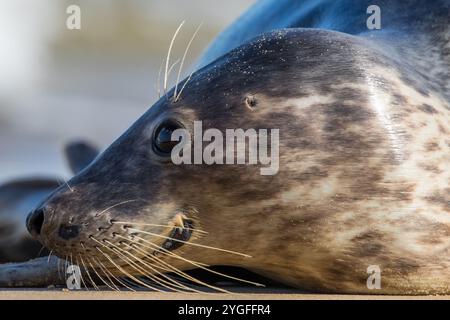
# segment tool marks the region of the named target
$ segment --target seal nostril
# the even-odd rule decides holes
[[[58,233],[58,235],[62,238],[66,240],[68,240],[74,238],[78,236],[80,231],[80,227],[75,225],[76,226],[69,226],[63,225],[59,228]]]
[[[44,217],[45,217],[43,208],[40,208],[33,211],[28,215],[26,224],[27,226],[28,231],[33,235],[34,234],[40,235],[41,231],[44,221]]]

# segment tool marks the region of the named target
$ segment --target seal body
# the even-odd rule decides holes
[[[449,90],[448,2],[436,2],[429,8],[420,1],[409,1],[410,13],[399,15],[400,1],[381,2],[381,9],[386,11],[385,29],[372,33],[365,30],[366,0],[351,7],[349,1],[305,1],[298,10],[284,10],[300,16],[283,16],[282,25],[276,24],[264,6],[275,2],[264,1],[229,30],[242,28],[243,44],[203,67],[179,85],[185,88],[180,98],[171,90],[92,163],[69,181],[71,188],[62,185],[28,217],[28,227],[31,233],[59,257],[68,257],[87,268],[112,277],[147,275],[161,279],[159,268],[180,272],[203,264],[240,266],[290,285],[317,292],[373,293],[367,285],[368,271],[375,265],[381,270],[382,287],[376,293],[406,294],[450,292],[450,259],[447,253],[450,242],[450,119]],[[259,165],[175,165],[168,154],[157,148],[161,132],[170,132],[176,125],[193,132],[193,123],[200,120],[205,127],[225,131],[230,128],[258,128],[279,129],[279,172],[271,176],[260,175]],[[247,33],[258,34],[260,30],[245,29],[253,19],[260,19],[256,26],[297,27],[269,32],[247,41]],[[212,59],[235,44],[227,42],[227,32],[217,50],[211,48],[204,61]],[[339,31],[296,28],[300,26],[328,27]],[[282,5],[297,6],[295,1],[276,1]],[[408,25],[412,18],[419,23],[415,26]]]

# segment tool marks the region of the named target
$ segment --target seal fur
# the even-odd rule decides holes
[[[449,293],[450,261],[446,254],[450,238],[449,220],[450,142],[449,74],[448,27],[449,2],[437,1],[427,12],[435,23],[427,25],[428,17],[414,26],[408,24],[409,20],[424,16],[423,1],[409,1],[407,17],[399,15],[400,2],[381,2],[391,18],[391,26],[376,35],[363,31],[358,34],[349,26],[366,12],[351,16],[348,1],[320,1],[288,27],[304,24],[330,25],[339,31],[296,28],[265,33],[220,57],[193,74],[180,100],[161,99],[123,135],[89,166],[70,181],[73,191],[62,186],[30,216],[43,215],[43,225],[35,226],[29,218],[29,227],[34,236],[59,256],[89,259],[107,274],[118,276],[139,276],[136,264],[143,263],[160,266],[161,261],[179,270],[193,268],[192,260],[211,265],[223,264],[244,267],[285,283],[312,291],[346,293],[374,293],[366,287],[368,265],[379,265],[382,270],[383,288],[377,292],[394,294]],[[228,128],[280,128],[280,172],[274,176],[261,176],[257,167],[233,165],[223,166],[175,166],[151,151],[154,129],[166,119],[175,119],[191,130],[193,120],[201,120],[208,127],[224,130]],[[192,235],[172,252],[160,251],[181,215],[191,223]],[[257,101],[250,110],[245,102],[250,95]],[[328,18],[327,12],[333,8],[343,15]],[[249,15],[265,24],[264,14]],[[157,261],[151,258],[155,252],[161,254]],[[361,8],[369,2],[360,1],[356,7]],[[126,250],[135,250],[133,256],[126,254]],[[328,4],[327,10],[317,9]],[[225,248],[226,252],[212,248]]]

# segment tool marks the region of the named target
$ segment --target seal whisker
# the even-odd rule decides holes
[[[123,201],[111,206],[96,214],[95,213],[95,217],[98,217],[103,214],[114,208],[119,206],[125,204],[141,200],[139,199],[132,199],[134,200],[129,200]]]
[[[36,256],[37,259],[45,248],[42,244],[41,247]]]
[[[91,269],[96,275],[105,285],[111,289],[111,290],[116,291],[116,290],[109,285],[97,271],[97,268],[94,267],[91,262],[91,259],[90,259],[86,257],[86,261],[88,262],[91,267]]]
[[[168,272],[173,272],[186,279],[192,281],[197,282],[203,285],[207,285],[206,283],[195,281],[198,280],[192,277],[175,267],[171,265],[159,258],[155,256],[150,254],[146,251],[141,249],[142,248],[148,248],[153,250],[154,248],[147,246],[143,244],[127,238],[122,236],[119,236],[122,238],[126,240],[131,242],[132,244],[130,245],[124,242],[124,244],[136,251],[137,251],[143,254],[148,258],[152,260],[157,264],[167,266],[168,269],[161,267],[160,268]],[[203,264],[199,262],[195,262],[206,267],[208,265],[204,264]],[[164,255],[170,256],[170,255],[163,252]]]
[[[112,280],[108,274],[106,267],[104,267],[104,265],[99,259],[93,258],[93,260],[97,265],[101,271],[106,277],[109,282],[114,288],[113,289],[110,285],[109,287],[115,291],[120,291],[120,290]]]
[[[50,263],[51,255],[52,257],[53,250],[50,250],[47,260],[47,263]]]
[[[129,255],[134,259],[136,259],[136,261],[134,261],[126,257],[123,257],[128,260],[137,267],[145,272],[149,272],[145,268],[138,265],[138,263],[140,263],[146,267],[150,269],[151,272],[155,272],[158,274],[157,276],[152,274],[150,275],[146,273],[143,275],[152,279],[151,280],[163,286],[163,282],[169,285],[173,284],[169,283],[163,279],[162,280],[158,275],[159,275],[167,279],[171,282],[173,281],[171,278],[163,274],[157,270],[152,266],[145,262],[144,260],[117,246],[115,246],[116,250],[120,251]],[[179,284],[175,281],[174,285],[179,286]],[[190,289],[188,288],[183,288],[186,289]]]
[[[89,291],[90,291],[85,281],[83,276],[83,272],[81,270],[80,277],[81,281],[88,292]],[[80,264],[78,258],[79,257],[75,257],[77,265],[78,266],[80,267],[80,271],[81,269]]]
[[[64,268],[63,273],[64,271],[64,279],[67,280],[67,276],[68,260],[68,255],[65,256]]]
[[[125,242],[122,243],[127,246],[127,247],[139,252],[139,253],[144,254],[145,257],[151,260],[158,265],[154,265],[154,267],[164,271],[167,272],[172,272],[173,270],[169,268],[163,267],[160,264],[159,266],[160,259],[149,254],[144,250],[138,248],[137,250],[133,245],[138,245],[139,243],[129,239],[126,239],[125,237],[121,237],[131,242],[131,245]]]
[[[61,273],[61,268],[62,260],[64,259],[59,258],[58,261],[57,265],[58,275],[60,279],[62,278]]]
[[[127,253],[129,253],[119,247],[115,246],[118,249],[111,248],[122,260],[128,264],[135,270],[142,274],[145,277],[147,277],[154,282],[162,286],[167,288],[172,289],[171,287],[167,287],[162,283],[160,281],[164,282],[163,280],[153,275],[149,275],[147,270],[137,264],[137,261],[134,261],[124,256],[120,251]],[[138,259],[142,260],[140,258],[135,257],[133,258]]]
[[[170,43],[165,63],[164,86],[163,87],[163,89],[165,94],[167,94],[168,76],[169,64],[170,60],[170,56],[174,42],[178,34],[185,22],[186,21],[182,21],[175,32]]]
[[[128,286],[111,272],[107,269],[105,265],[99,261],[103,267],[103,268],[107,273],[108,274],[114,279],[121,285],[134,292],[135,290],[132,288]],[[120,291],[120,288],[117,289]],[[111,282],[113,283],[112,280]]]
[[[143,285],[150,289],[160,292],[165,292],[161,290],[152,286],[150,286],[144,283],[140,280],[135,277],[118,265],[105,253],[98,247],[95,248],[108,259],[117,269],[128,277],[134,280],[134,281]],[[108,247],[93,237],[90,238],[95,241],[104,247],[110,250],[112,249]]]
[[[146,231],[133,228],[128,228],[128,230],[135,232],[147,234],[153,236],[171,240],[174,241],[189,245],[196,246],[208,249],[216,250],[219,251],[233,254],[249,258],[251,258],[251,256],[250,255],[238,252],[220,248],[204,245],[203,245],[196,243],[189,242],[177,239],[170,237],[157,234]]]
[[[67,180],[63,179],[57,179],[58,182],[60,186],[63,184],[65,184],[71,192],[74,192],[74,190],[69,184]]]
[[[136,289],[146,289],[146,287],[137,283],[136,283],[133,281],[127,278],[122,278],[123,282],[127,283],[130,287],[136,288],[134,291],[136,292],[137,290]]]
[[[115,250],[113,249],[116,253],[122,256],[121,258],[122,260],[126,259],[126,260],[131,266],[145,277],[165,288],[179,292],[179,290],[174,288],[173,286],[177,287],[181,289],[190,290],[190,288],[181,285],[175,281],[167,277],[171,282],[166,281],[155,275],[148,274],[148,270],[138,265],[138,263],[141,263],[152,271],[155,272],[154,268],[150,266],[141,259],[120,248],[116,246],[118,248]],[[124,253],[130,254],[133,258],[138,261],[134,261],[126,257],[122,254],[120,254],[120,250]],[[135,264],[136,268],[133,267]]]
[[[235,277],[224,274],[214,270],[208,268],[180,256],[163,248],[160,248],[156,245],[140,237],[137,237],[140,239],[152,245],[153,246],[158,247],[159,249],[167,252],[171,255],[176,256],[176,257],[185,261],[199,268],[212,273],[231,279],[241,282],[247,283],[260,287],[266,287],[264,286],[266,285],[255,282],[250,281]]]
[[[176,102],[178,97],[177,94],[178,85],[179,83],[182,70],[186,57],[191,45],[197,34],[203,24],[203,22],[201,22],[195,31],[188,43],[183,55],[180,66],[179,68],[175,86],[174,93],[174,102]]]
[[[177,59],[170,67],[168,71],[168,75],[169,77],[173,69],[180,61],[180,59]]]
[[[123,252],[128,254],[142,264],[147,267],[153,272],[155,272],[160,276],[166,279],[178,288],[187,290],[199,293],[200,292],[196,290],[185,286],[172,278],[162,273],[157,270],[151,265],[147,263],[142,259],[121,248],[116,246],[117,248]],[[162,279],[158,277],[156,278],[165,283],[168,283]],[[132,247],[130,245],[126,244],[128,247]],[[145,255],[147,257],[146,252]]]
[[[130,225],[147,226],[164,227],[168,227],[172,228],[175,226],[173,225],[154,224],[148,223],[131,222],[119,221],[114,221],[111,223],[118,224]],[[191,228],[183,227],[183,229],[193,231],[195,231],[199,233],[208,234],[208,232],[202,230]]]
[[[180,99],[181,95],[184,90],[186,86],[190,80],[194,72],[195,71],[191,72],[189,76],[184,83],[179,93],[178,94],[178,95],[175,100],[178,101]]]
[[[160,264],[167,265],[170,269],[171,267],[171,272],[173,272],[183,278],[187,280],[210,288],[214,290],[222,292],[229,293],[228,291],[219,288],[199,280],[194,277],[191,276],[177,268],[158,258],[159,257],[152,256],[147,253],[143,250],[139,248],[139,244],[141,247],[147,247],[145,246],[140,244],[136,242],[132,241],[133,242],[132,246],[128,245],[130,247],[134,250],[140,252],[144,254],[148,257],[156,260],[155,262]],[[201,292],[204,293],[206,292]]]
[[[81,254],[79,254],[80,260],[83,266],[83,267],[87,274],[90,280],[90,281],[95,289],[98,290],[99,290],[98,286],[96,285],[91,276],[89,271],[84,262],[83,258]]]
[[[160,247],[153,244],[152,243],[153,247],[150,247],[145,245],[141,243],[136,242],[136,244],[140,245],[147,248],[153,249],[157,248],[158,252],[159,253],[165,256],[172,257],[176,257],[177,255],[170,251],[166,249]],[[205,267],[210,267],[210,265],[196,261],[185,258],[186,259],[197,264],[201,265]],[[156,255],[155,258],[157,258]]]
[[[100,260],[96,259],[94,260],[102,272],[106,277],[111,285],[115,288],[115,291],[120,291],[120,289],[114,282],[111,278],[110,275],[112,275],[111,272],[109,272],[105,266]]]
[[[172,252],[160,247],[157,245],[147,240],[142,238],[135,235],[132,237],[134,237],[147,243],[152,245],[152,247],[150,247],[144,244],[125,237],[118,235],[116,236],[118,236],[133,243],[134,244],[147,248],[154,250],[155,249],[159,250],[160,253],[168,256],[172,256],[176,257],[179,255],[177,255]],[[186,258],[183,259],[185,259],[191,261],[189,262],[194,262],[199,265],[201,265],[205,267],[209,267],[209,265],[196,261],[190,260]],[[149,256],[157,259],[159,259],[155,256]]]

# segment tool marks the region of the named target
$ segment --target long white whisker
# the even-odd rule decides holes
[[[215,250],[228,253],[237,255],[249,258],[251,258],[251,256],[247,254],[245,254],[238,252],[220,248],[213,247],[196,243],[190,242],[185,241],[173,238],[146,231],[133,228],[126,228],[129,230],[135,232],[142,233],[157,237],[171,240],[189,245],[201,247],[203,248]]]
[[[134,292],[135,290],[128,286],[118,278],[111,273],[113,272],[111,272],[107,269],[105,265],[100,262],[106,272],[120,284],[130,290]],[[116,285],[115,287],[117,287],[120,292],[120,287],[119,289]],[[113,283],[114,284],[112,280],[110,280],[112,284]]]
[[[147,270],[144,268],[138,265],[138,261],[134,262],[130,259],[121,254],[120,251],[127,253],[129,253],[124,250],[116,246],[119,249],[113,249],[119,256],[122,260],[128,263],[133,269],[137,271],[143,276],[151,280],[152,282],[157,284],[167,289],[171,290],[180,291],[176,289],[172,286],[181,287],[177,284],[173,284],[158,277],[154,275],[149,275]],[[140,260],[139,262],[146,266],[149,266],[142,259],[138,259]],[[154,268],[150,267],[150,268],[154,270]],[[189,289],[187,287],[183,289]],[[137,257],[134,256],[135,260]],[[134,255],[129,254],[132,256]]]
[[[224,277],[242,282],[248,283],[253,285],[261,287],[265,287],[265,285],[258,283],[246,280],[231,276],[212,270],[183,257],[176,254],[158,246],[140,237],[134,236],[137,238],[151,245],[152,246],[156,247],[160,250],[166,251],[167,252],[177,258],[185,261],[199,268],[207,271]]]
[[[153,224],[147,223],[130,222],[122,221],[115,221],[112,223],[117,224],[131,225],[146,226],[165,227],[173,228],[178,226],[172,225]],[[199,233],[208,234],[208,232],[201,230],[192,228],[180,227],[181,228],[185,230],[189,230],[194,231]]]
[[[170,43],[170,44],[167,55],[165,66],[164,83],[164,87],[163,87],[165,95],[166,93],[167,95],[168,77],[168,73],[170,57],[171,52],[175,39],[183,25],[184,25],[185,21],[182,21],[182,22],[177,29],[174,34]]]
[[[219,288],[204,282],[193,277],[184,272],[177,268],[158,258],[149,254],[140,248],[145,248],[154,249],[150,247],[143,244],[127,238],[120,236],[122,238],[132,243],[132,245],[126,245],[136,251],[144,254],[148,257],[160,264],[164,265],[171,269],[171,271],[180,276],[195,283],[199,284],[214,290],[225,293],[230,293],[229,291]],[[155,245],[157,249],[159,247]],[[201,292],[204,293],[206,292]]]
[[[79,255],[80,259],[85,270],[90,280],[90,281],[96,290],[100,290],[99,289],[93,280],[87,267],[86,266],[82,257],[80,253]]]
[[[91,267],[91,269],[104,284],[112,290],[114,291],[118,291],[117,290],[110,286],[100,275],[97,271],[95,267],[92,265],[91,260],[92,259],[86,258],[87,261]]]
[[[194,71],[192,72],[191,73],[187,79],[184,83],[179,93],[178,94],[178,95],[175,100],[178,101],[180,99],[181,95],[189,81],[190,81],[192,76],[194,72]]]
[[[168,71],[168,75],[169,77],[173,69],[180,61],[180,59],[177,59],[171,66]]]
[[[69,188],[69,190],[72,192],[74,192],[74,190],[69,184],[67,180],[62,179],[62,183],[61,182],[61,180],[60,179],[56,179],[58,180],[58,184],[61,184],[59,185],[64,184]]]
[[[152,277],[149,278],[153,281],[154,281],[163,286],[169,289],[173,289],[172,286],[175,286],[181,289],[197,292],[199,292],[193,289],[192,289],[181,284],[181,285],[175,280],[165,275],[157,270],[152,266],[144,261],[144,260],[117,246],[108,241],[109,244],[114,246],[115,247],[119,250],[129,255],[134,259],[135,259],[148,268],[153,272],[168,280],[169,281],[167,281],[156,276]],[[166,287],[164,283],[170,286],[171,287]],[[143,269],[145,272],[146,270],[142,268],[139,269]],[[144,276],[149,276],[145,274],[144,274]],[[159,282],[161,281],[162,283]]]
[[[203,23],[204,22],[200,23],[193,35],[188,43],[188,44],[183,55],[180,66],[179,68],[174,91],[174,98],[173,96],[175,103],[177,100],[177,95],[178,83],[179,83],[182,70],[186,57],[191,45],[197,34],[203,24]]]
[[[144,250],[140,249],[143,247],[151,248],[134,241],[127,239],[133,244],[131,245],[126,244],[128,245],[127,246],[138,252],[145,254],[146,257],[152,258],[156,263],[165,265],[166,266],[172,270],[168,270],[182,277],[183,278],[195,283],[208,287],[215,290],[220,291],[227,293],[229,293],[229,292],[208,284],[197,279],[189,275],[177,268],[171,265],[156,257],[152,257],[149,253],[148,255]],[[192,288],[191,289],[191,290],[195,290],[195,292],[201,293],[205,293],[196,290]]]
[[[144,283],[129,273],[118,265],[106,254],[98,247],[95,248],[104,255],[117,269],[130,278],[136,282],[141,284],[145,286],[150,289],[160,292],[165,292],[161,290],[152,286],[150,286]],[[89,237],[104,247],[112,251],[112,249],[108,247],[93,237]]]
[[[114,205],[111,206],[107,208],[99,213],[98,213],[94,216],[97,217],[101,215],[118,206],[128,203],[138,201],[141,199],[132,199],[134,200],[129,200],[123,201]]]
[[[47,259],[47,263],[49,263],[53,252],[53,250],[51,250]]]
[[[85,281],[84,280],[83,273],[81,270],[80,275],[80,277],[81,281],[86,289],[88,292],[89,290],[89,289]],[[77,266],[81,269],[79,261],[77,257],[75,257],[76,259]]]

